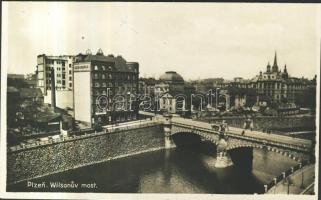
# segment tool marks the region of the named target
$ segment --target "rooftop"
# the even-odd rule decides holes
[[[160,76],[159,80],[164,81],[162,82],[175,83],[184,83],[184,80],[182,76],[176,72],[174,71],[168,71],[166,72],[162,75]]]
[[[116,57],[112,55],[104,56],[100,51],[100,53],[95,55],[89,54],[78,54],[76,60],[76,62],[90,62],[95,61],[106,62],[115,63],[115,70],[121,72],[138,72],[138,69],[136,69],[138,65],[138,63],[136,62],[127,62],[122,56],[118,56]]]

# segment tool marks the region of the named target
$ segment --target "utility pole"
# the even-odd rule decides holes
[[[215,94],[216,98],[216,109],[218,109],[218,92],[217,91],[221,88],[216,88],[216,96]]]
[[[304,183],[303,185],[304,180],[304,176],[303,169],[300,170],[302,170],[301,177],[301,183],[300,188],[303,189],[304,189]]]

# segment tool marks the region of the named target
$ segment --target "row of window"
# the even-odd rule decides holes
[[[49,64],[56,64],[54,63],[58,64],[62,64],[64,66],[65,65],[65,61],[59,60],[46,60],[46,63]]]
[[[136,114],[128,113],[127,115],[111,117],[112,116],[104,117],[98,116],[97,119],[98,122],[101,123],[106,123],[114,121],[120,122],[123,121],[132,120],[136,120],[137,117]],[[95,112],[93,108],[92,110],[92,113],[96,113],[99,114],[97,113],[106,112],[104,111],[98,110]],[[93,120],[93,124],[95,122],[94,118]]]
[[[102,95],[107,95],[107,90],[102,90],[98,91],[100,90],[94,90],[96,91],[92,91],[91,95],[99,96]],[[112,96],[113,94],[113,92],[109,90],[108,93],[109,96]]]
[[[57,74],[57,77],[62,77],[62,79],[65,79],[65,74]],[[70,78],[71,78],[71,77],[70,76]]]
[[[94,85],[94,87],[108,87],[106,86],[111,87],[114,85],[110,82],[108,83],[105,82],[101,83],[95,82]]]
[[[100,95],[107,95],[107,91],[108,91],[108,95],[110,96],[114,95],[114,93],[112,89],[110,88],[105,89],[101,90],[97,89],[99,90],[96,89],[92,91],[91,95],[99,96]],[[125,88],[117,87],[119,88],[115,88],[115,94],[118,94],[122,92],[131,92],[129,93],[134,94],[136,93],[136,89],[134,88],[132,88],[125,90]]]
[[[111,82],[94,82],[94,84],[90,86],[93,87],[93,86],[96,87],[107,87],[105,86],[112,87],[113,85],[113,83]],[[125,84],[121,82],[114,82],[114,86],[117,87],[136,87],[136,84]]]
[[[127,80],[131,80],[135,81],[136,79],[136,75],[130,76],[132,75],[113,75],[109,73],[106,75],[107,74],[93,73],[93,78],[96,79],[106,79],[108,77],[110,79],[114,78],[115,79]]]
[[[109,71],[112,70],[112,66],[106,66],[108,67],[104,66],[100,66],[102,67],[95,65],[94,68],[95,71],[100,70],[104,71],[109,70]]]
[[[106,79],[107,76],[109,79],[112,79],[112,75],[110,74],[109,74],[106,76],[105,74],[101,74],[101,75],[97,73],[94,73],[93,76],[94,79],[101,79],[99,78],[104,79]]]
[[[57,80],[57,84],[60,84],[65,85],[65,80],[60,81],[62,80]]]

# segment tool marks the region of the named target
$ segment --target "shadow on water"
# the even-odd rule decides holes
[[[142,154],[84,167],[31,180],[29,180],[35,183],[46,182],[46,188],[41,188],[27,187],[28,183],[27,181],[8,186],[8,191],[41,192],[76,192],[141,193],[147,193],[151,192],[158,193],[203,193],[242,194],[261,193],[262,184],[255,178],[251,172],[245,173],[244,166],[238,164],[237,157],[246,155],[250,152],[244,149],[243,152],[231,152],[231,156],[236,165],[230,167],[219,169],[214,167],[216,156],[216,146],[208,141],[203,141],[197,136],[189,135],[191,136],[180,136],[172,137],[177,146],[177,149],[164,150]],[[50,183],[72,183],[79,184],[78,188],[56,188],[50,187]],[[98,186],[95,188],[80,188],[83,183],[87,184],[94,183]]]
[[[188,178],[190,181],[203,188],[205,193],[239,194],[244,194],[263,193],[263,185],[252,173],[252,168],[253,150],[250,148],[245,148],[229,151],[234,164],[235,165],[225,168],[215,168],[214,165],[216,158],[216,146],[209,141],[202,141],[199,136],[191,134],[185,134],[175,136],[173,139],[177,147],[172,153],[171,159],[171,163],[179,167],[181,172],[184,173],[184,177]],[[213,160],[209,166],[204,160],[205,160]],[[186,155],[183,158],[182,155]]]

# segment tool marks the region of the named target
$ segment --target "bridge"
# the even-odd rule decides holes
[[[251,164],[252,158],[247,156],[253,153],[254,148],[262,149],[275,152],[291,158],[301,163],[289,171],[285,171],[280,177],[276,177],[275,181],[268,184],[264,188],[266,192],[279,182],[283,180],[290,174],[295,172],[310,163],[310,155],[312,155],[314,145],[311,141],[277,134],[246,130],[244,135],[242,133],[243,129],[232,127],[226,128],[225,132],[218,130],[219,124],[213,124],[186,119],[177,116],[148,114],[152,119],[144,120],[140,120],[112,125],[104,126],[102,131],[96,131],[93,129],[83,129],[79,131],[71,131],[67,135],[61,134],[29,141],[23,143],[15,146],[8,147],[8,176],[10,181],[24,180],[45,174],[56,173],[57,171],[71,169],[77,166],[82,166],[104,161],[106,159],[113,159],[117,156],[126,156],[130,153],[145,152],[158,149],[168,148],[172,148],[179,144],[175,139],[180,139],[188,135],[192,139],[199,139],[208,143],[212,143],[216,150],[212,148],[217,154],[217,160],[214,166],[222,168],[242,163]],[[70,155],[70,149],[74,149],[74,146],[81,146],[82,151],[76,151]],[[240,157],[235,160],[235,155],[242,152]],[[17,158],[21,158],[19,164],[16,164]],[[55,156],[50,156],[51,152],[56,152]],[[46,159],[51,162],[41,162]],[[82,156],[80,160],[78,156]],[[60,163],[67,163],[67,165]]]
[[[170,115],[156,115],[144,112],[143,114],[148,114],[149,116],[153,116],[156,121],[160,121],[164,124],[165,140],[165,148],[172,148],[176,146],[173,140],[173,137],[178,134],[192,134],[200,136],[203,140],[207,140],[216,145],[217,151],[217,158],[216,167],[226,167],[232,165],[231,159],[229,155],[229,151],[245,148],[251,148],[266,149],[264,150],[275,152],[299,162],[310,160],[314,148],[311,140],[302,139],[284,135],[247,130],[243,133],[244,129],[233,127],[227,127],[223,134],[218,128],[220,124],[212,124]]]

